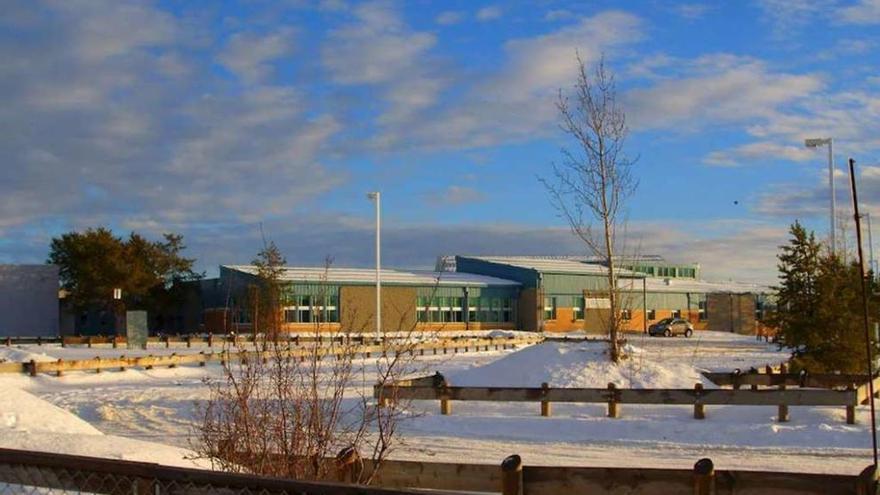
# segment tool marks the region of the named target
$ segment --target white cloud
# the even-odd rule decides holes
[[[445,189],[428,195],[428,202],[434,205],[444,205],[457,206],[461,205],[482,202],[487,198],[482,191],[471,187],[456,185],[451,185]]]
[[[815,75],[803,75],[771,72],[764,63],[751,59],[740,59],[723,55],[701,57],[691,63],[684,77],[664,80],[649,88],[635,90],[625,96],[631,124],[639,128],[677,128],[683,131],[689,131],[721,123],[746,123],[771,116],[782,106],[812,94],[824,87],[821,78]]]
[[[465,17],[464,13],[460,11],[444,11],[438,15],[435,19],[435,23],[442,25],[452,25],[457,24],[463,21]]]
[[[270,62],[292,52],[291,29],[283,29],[276,32],[264,35],[259,35],[252,33],[237,33],[231,36],[224,49],[217,57],[219,62],[240,77],[250,82],[256,82],[261,81],[271,74],[272,69]]]
[[[569,10],[565,9],[555,9],[546,12],[544,16],[544,20],[549,22],[564,21],[572,19],[575,17],[575,14]]]
[[[510,40],[504,44],[505,57],[500,71],[467,81],[467,91],[460,100],[409,125],[389,128],[376,138],[376,146],[397,147],[405,146],[442,148],[454,147],[459,149],[486,146],[503,141],[530,139],[539,134],[556,129],[552,124],[557,117],[554,101],[559,89],[570,85],[576,76],[576,51],[588,65],[597,61],[603,52],[613,54],[615,50],[641,40],[641,21],[635,16],[620,11],[607,11],[577,21],[546,34],[533,37]]]
[[[781,160],[788,161],[803,162],[815,160],[815,153],[803,146],[785,145],[777,142],[759,141],[738,146],[732,149],[715,151],[711,152],[704,160],[707,164],[721,166],[731,166],[746,165],[757,162],[763,163]]]
[[[870,24],[880,24],[880,0],[859,0],[856,4],[843,8],[839,10],[839,20],[844,23],[869,25]]]
[[[492,6],[487,6],[479,9],[476,14],[476,19],[481,22],[484,22],[499,19],[503,14],[503,10],[497,4]]]
[[[684,4],[678,4],[672,7],[674,13],[688,20],[695,20],[704,17],[713,7],[707,4],[689,3]]]
[[[392,81],[420,64],[426,51],[435,45],[436,37],[430,33],[410,31],[392,9],[384,4],[363,4],[355,10],[356,22],[332,31],[328,36],[330,41],[322,51],[322,60],[334,81],[343,84],[374,84]]]
[[[789,39],[798,34],[811,23],[827,20],[827,13],[835,9],[836,0],[758,0],[757,5],[763,12],[763,20],[773,27],[773,36],[778,39]]]

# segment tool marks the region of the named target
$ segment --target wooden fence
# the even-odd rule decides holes
[[[277,356],[276,351],[250,351],[234,352],[226,350],[186,354],[154,355],[131,357],[122,356],[110,358],[98,356],[92,359],[74,360],[39,361],[0,363],[0,373],[28,373],[32,376],[42,373],[53,373],[58,377],[69,371],[91,371],[101,372],[102,370],[135,368],[150,369],[154,367],[175,367],[181,365],[194,365],[203,366],[210,362],[225,362],[242,358],[267,360]],[[283,357],[297,358],[304,360],[315,353],[320,357],[329,357],[350,354],[360,355],[367,358],[384,353],[401,351],[421,354],[451,354],[461,352],[499,350],[540,342],[539,337],[517,337],[513,338],[447,340],[401,345],[392,344],[382,345],[327,345],[292,346],[280,352]]]
[[[758,406],[775,405],[778,409],[777,419],[781,422],[789,421],[789,406],[837,406],[845,408],[847,424],[855,424],[855,408],[863,399],[853,385],[844,390],[788,389],[783,385],[773,389],[750,390],[706,389],[698,382],[693,389],[620,389],[610,382],[606,388],[552,388],[545,383],[538,387],[454,387],[441,375],[396,382],[383,388],[374,387],[374,397],[381,402],[394,398],[405,400],[436,400],[440,402],[441,415],[452,414],[452,401],[527,402],[540,403],[541,416],[551,416],[551,403],[607,403],[607,417],[617,418],[621,415],[621,404],[654,405],[688,405],[693,407],[694,419],[706,419],[706,406],[717,405],[741,405]]]
[[[858,475],[791,473],[758,471],[716,470],[711,459],[701,459],[690,469],[573,467],[530,466],[524,463],[520,456],[510,456],[499,464],[472,464],[387,460],[380,466],[373,486],[342,484],[356,476],[355,470],[372,469],[370,461],[342,463],[337,459],[325,459],[333,467],[326,481],[287,480],[260,476],[165,466],[148,463],[5,449],[0,449],[0,486],[14,487],[18,485],[97,493],[208,493],[216,491],[226,493],[291,493],[339,495],[346,494],[378,495],[382,494],[423,493],[427,490],[441,490],[447,493],[476,492],[499,493],[503,495],[546,495],[564,493],[588,493],[598,495],[643,495],[661,493],[667,495],[706,495],[720,493],[735,495],[832,494],[873,494],[878,486],[872,465]]]

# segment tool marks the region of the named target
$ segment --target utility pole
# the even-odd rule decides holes
[[[376,227],[375,247],[376,261],[375,283],[376,287],[375,336],[376,341],[381,340],[381,330],[382,326],[381,319],[381,212],[381,195],[379,191],[367,193],[368,198],[374,201],[375,205]]]

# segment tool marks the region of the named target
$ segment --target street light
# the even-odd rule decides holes
[[[381,338],[381,244],[380,240],[381,224],[381,218],[380,214],[381,208],[381,196],[379,191],[374,192],[369,192],[366,197],[375,202],[376,226],[376,271],[375,275],[376,291],[376,310],[375,321],[376,325],[375,330],[376,333],[375,338],[378,342]]]
[[[835,203],[834,172],[833,149],[832,138],[811,138],[805,140],[805,146],[809,148],[815,148],[828,144],[828,150],[829,180],[830,194],[830,244],[832,253],[836,253],[835,215]]]

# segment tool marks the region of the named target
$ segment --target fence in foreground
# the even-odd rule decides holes
[[[540,403],[540,415],[550,417],[553,403],[607,403],[607,416],[613,418],[621,416],[621,404],[652,405],[687,405],[693,407],[693,417],[699,420],[706,419],[706,406],[719,405],[778,406],[777,421],[786,422],[790,419],[789,406],[836,406],[845,408],[847,424],[854,424],[856,420],[856,408],[864,399],[861,389],[857,389],[851,384],[844,390],[802,389],[788,389],[783,384],[777,388],[756,390],[706,389],[699,382],[691,389],[620,389],[610,382],[606,388],[553,388],[544,383],[539,387],[455,387],[441,375],[437,375],[401,381],[382,387],[374,386],[374,397],[382,403],[393,398],[400,400],[436,400],[440,402],[441,414],[447,415],[452,414],[452,401],[524,402]]]
[[[501,493],[505,495],[546,495],[564,493],[588,493],[597,495],[640,494],[701,495],[720,493],[736,495],[825,494],[873,494],[877,487],[872,465],[859,475],[845,475],[726,470],[716,470],[710,459],[701,459],[690,469],[560,467],[524,465],[520,456],[510,456],[500,464],[464,464],[390,460],[383,463],[373,486],[343,484],[338,481],[350,479],[354,469],[370,469],[369,462],[344,464],[329,458],[336,468],[329,473],[334,482],[298,481],[187,468],[168,467],[156,464],[4,449],[0,449],[0,494],[39,493],[80,493],[141,495],[186,494],[224,494],[391,495],[442,491],[446,493],[475,492]]]
[[[122,356],[113,358],[97,357],[92,359],[18,362],[0,363],[0,373],[27,373],[33,376],[43,373],[51,373],[60,376],[69,371],[100,371],[113,369],[124,370],[128,368],[150,369],[156,367],[175,367],[181,365],[194,365],[203,366],[210,362],[225,362],[244,358],[268,360],[278,355],[275,351],[244,351],[238,352],[225,350],[216,352],[202,352],[189,354],[153,355],[133,357]],[[421,355],[432,354],[452,354],[461,352],[499,350],[540,342],[540,337],[528,337],[446,340],[413,343],[400,345],[392,343],[385,345],[364,345],[350,344],[330,346],[291,346],[287,349],[279,351],[282,356],[304,360],[317,353],[319,357],[332,357],[342,355],[360,355],[368,358],[374,355],[398,352],[417,353]]]
[[[414,490],[407,490],[360,486],[340,483],[301,481],[165,466],[157,464],[5,449],[0,449],[0,494],[56,494],[78,493],[120,495],[208,494],[321,495],[403,495],[421,493]]]

